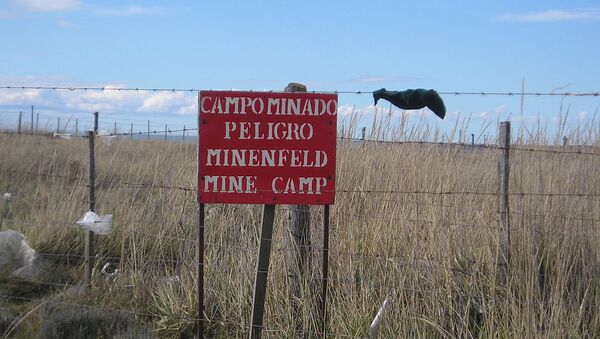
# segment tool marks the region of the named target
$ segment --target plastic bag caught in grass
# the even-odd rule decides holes
[[[81,219],[77,221],[77,224],[86,229],[98,234],[105,235],[109,234],[111,230],[112,226],[112,215],[104,215],[100,216],[95,213],[89,210]]]
[[[32,279],[37,275],[39,264],[41,258],[37,252],[29,246],[23,234],[11,230],[0,232],[0,276],[7,274],[11,274],[26,279]]]

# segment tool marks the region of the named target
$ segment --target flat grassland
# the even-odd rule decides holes
[[[501,150],[489,147],[338,141],[336,202],[331,211],[328,311],[330,337],[364,337],[383,299],[392,300],[380,332],[381,337],[593,337],[600,333],[600,156],[582,153],[599,153],[600,137],[597,129],[569,136],[572,143],[592,146],[553,147],[543,134],[531,137],[528,144],[518,143],[517,148],[555,150],[560,152],[510,150],[510,264],[507,271],[499,264],[500,233],[497,200],[497,163]],[[192,337],[197,315],[197,203],[193,189],[196,179],[196,146],[173,142],[115,140],[109,145],[96,141],[97,213],[114,215],[113,231],[107,236],[97,236],[97,265],[91,292],[63,295],[67,288],[83,281],[84,231],[74,225],[87,209],[88,190],[86,177],[87,139],[66,140],[39,136],[1,134],[0,139],[0,192],[15,192],[10,202],[2,201],[3,229],[19,230],[53,268],[35,283],[6,278],[0,281],[0,307],[17,319],[9,326],[14,336],[39,336],[48,315],[40,305],[51,302],[103,310],[125,310],[158,337]],[[208,205],[206,223],[206,303],[207,331],[211,337],[246,337],[249,326],[261,214],[260,205]],[[277,206],[263,332],[264,337],[294,337],[299,328],[313,336],[317,329],[322,239],[322,207],[311,207],[311,242],[309,266],[301,300],[291,299],[286,266],[287,206]],[[427,131],[382,130],[380,126],[370,138],[394,140],[431,138]],[[110,278],[99,272],[108,261],[117,265],[119,273]],[[341,132],[348,136],[356,134],[353,128]]]

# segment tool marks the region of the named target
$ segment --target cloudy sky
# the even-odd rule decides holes
[[[34,86],[225,89],[280,90],[291,81],[305,83],[310,90],[370,91],[384,87],[393,90],[412,88],[433,88],[441,92],[474,91],[520,92],[523,84],[527,92],[595,92],[600,90],[600,5],[595,1],[483,1],[479,2],[359,1],[293,2],[289,1],[231,2],[163,1],[3,0],[0,6],[0,86]],[[56,91],[0,89],[0,126],[14,126],[19,111],[29,112],[33,104],[43,124],[51,127],[56,117],[78,118],[84,126],[93,111],[100,111],[103,123],[144,128],[148,119],[157,128],[165,123],[178,127],[195,125],[196,94],[183,92]],[[445,129],[453,127],[458,117],[472,116],[471,128],[477,130],[482,124],[499,119],[521,120],[521,97],[467,96],[443,96],[449,113],[447,120],[439,121],[428,111],[409,112]],[[556,122],[561,106],[569,110],[572,123],[590,123],[600,104],[599,98],[526,97],[523,107],[523,121],[534,123],[540,119],[551,125]],[[341,115],[358,110],[369,118],[374,112],[371,95],[344,94],[339,97]]]

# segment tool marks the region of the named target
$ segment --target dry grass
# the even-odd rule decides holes
[[[496,265],[499,239],[495,195],[453,195],[340,192],[332,209],[331,224],[329,331],[337,335],[364,336],[379,306],[387,296],[393,300],[388,317],[381,329],[382,337],[595,337],[600,331],[600,252],[600,202],[598,197],[550,196],[511,196],[512,243],[510,249],[513,258],[508,279],[501,279]],[[114,230],[109,236],[98,237],[98,268],[107,261],[118,262],[120,275],[112,282],[97,274],[93,293],[65,298],[65,302],[133,310],[139,320],[150,322],[159,337],[185,337],[194,334],[196,311],[196,240],[197,208],[193,192],[122,185],[128,183],[190,187],[195,186],[196,161],[195,146],[155,141],[118,140],[109,145],[98,143],[96,150],[98,183],[97,211],[114,215]],[[72,225],[86,211],[87,190],[85,178],[86,140],[64,140],[35,136],[0,135],[0,192],[17,192],[8,211],[9,227],[24,233],[34,249],[76,270],[74,276],[82,275],[83,232]],[[337,190],[454,191],[496,192],[497,150],[414,145],[338,142]],[[209,206],[206,233],[206,315],[210,321],[209,332],[215,337],[245,337],[248,329],[261,213],[260,206]],[[306,287],[301,320],[295,318],[286,282],[285,249],[286,216],[285,205],[277,208],[265,315],[266,337],[293,337],[298,322],[308,331],[316,331],[315,290],[319,285],[322,238],[321,207],[312,208],[312,267]],[[600,193],[599,156],[512,151],[511,160],[511,192],[539,192]],[[424,124],[408,124],[405,120],[389,122],[385,116],[375,122],[371,137],[398,140],[441,140],[440,132]],[[563,130],[573,142],[600,145],[598,125]],[[523,132],[530,144],[548,144],[558,140],[539,127]],[[18,302],[4,301],[6,307],[23,313],[38,303]],[[356,123],[349,120],[342,132],[347,136],[356,135]],[[35,321],[24,321],[22,327],[34,326]],[[60,292],[53,288],[46,297]]]

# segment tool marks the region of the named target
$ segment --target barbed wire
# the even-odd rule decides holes
[[[600,152],[588,152],[580,150],[571,151],[571,150],[548,149],[529,147],[518,146],[512,145],[508,148],[503,146],[490,144],[478,144],[446,142],[418,141],[402,141],[386,140],[337,136],[339,137],[336,139],[350,141],[358,143],[362,142],[367,143],[373,143],[397,145],[422,145],[429,146],[452,147],[463,147],[467,149],[484,149],[503,150],[508,149],[512,151],[525,151],[546,153],[561,154],[592,155],[600,156]],[[558,146],[548,145],[541,145],[538,147],[554,147],[569,148],[580,147],[600,148],[600,146],[584,145]]]
[[[452,147],[462,147],[466,149],[486,149],[501,150],[508,149],[512,151],[523,151],[544,153],[600,156],[600,152],[593,152],[581,150],[581,148],[599,148],[600,146],[586,145],[572,145],[568,146],[548,145],[541,145],[537,147],[545,147],[580,148],[575,150],[545,149],[541,148],[517,146],[513,145],[507,148],[503,146],[490,144],[477,144],[463,143],[443,142],[421,141],[401,141],[359,138],[338,136],[337,140],[350,141],[357,143],[372,143],[396,145],[418,145],[429,146]],[[157,134],[171,134],[199,130],[196,128],[179,128],[177,129],[155,130],[150,130],[130,132],[97,134],[96,137],[109,137]],[[0,133],[10,135],[36,136],[43,135],[72,138],[87,138],[87,135],[76,135],[69,133],[57,133],[49,131],[40,133],[39,131],[32,134],[25,129],[20,133],[14,131],[0,130]],[[189,138],[197,138],[197,135],[190,135]]]
[[[118,91],[138,92],[142,91],[147,92],[198,92],[208,89],[192,88],[185,88],[133,87],[94,86],[33,86],[3,85],[0,89],[17,90],[42,90],[65,91]],[[437,91],[442,95],[452,95],[456,96],[463,95],[490,96],[568,96],[576,97],[591,96],[597,97],[600,96],[600,91],[572,92],[558,92],[552,91],[548,92],[514,91]],[[306,93],[341,94],[354,94],[358,95],[365,94],[371,94],[375,91],[365,90],[313,90]],[[246,91],[250,92],[265,93],[277,93],[284,91],[262,90],[255,90],[251,89]],[[230,89],[218,89],[219,91],[238,91]]]
[[[474,191],[450,191],[402,190],[358,189],[347,189],[341,188],[334,191],[324,190],[323,193],[361,194],[394,195],[453,195],[466,196],[470,195],[477,196],[501,196],[504,194],[496,192]],[[109,188],[122,187],[126,188],[157,189],[164,189],[179,190],[189,192],[196,192],[198,188],[175,185],[161,184],[133,183],[121,181],[115,183],[110,180],[103,182],[102,178],[98,177],[96,181],[96,186],[102,185]],[[587,198],[600,197],[600,193],[559,192],[509,192],[508,195],[513,196],[566,197],[574,197]],[[8,170],[14,173],[26,174],[33,176],[49,177],[66,178],[72,180],[86,180],[83,177],[58,175],[45,173],[25,172],[21,172],[14,170]],[[75,185],[84,186],[89,186],[86,184],[74,184],[70,183],[69,186]],[[257,192],[273,192],[270,190],[257,190]],[[0,169],[1,173],[5,169]],[[52,183],[57,185],[60,183]]]

